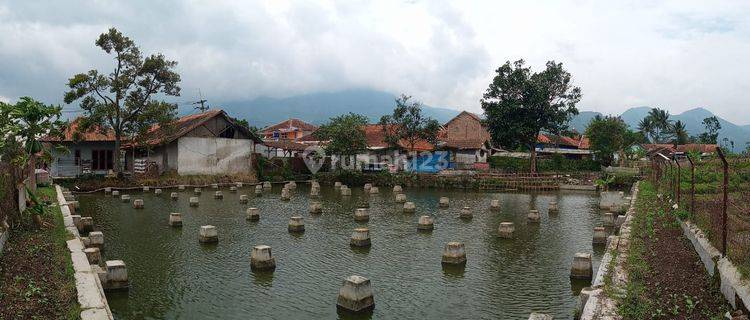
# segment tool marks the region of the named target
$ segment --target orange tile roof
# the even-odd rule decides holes
[[[42,138],[41,140],[47,142],[69,142],[80,141],[82,142],[109,141],[115,142],[115,135],[113,130],[108,130],[104,132],[97,127],[85,132],[79,132],[79,124],[80,118],[76,118],[66,127],[62,134],[62,137],[50,137],[50,136]]]
[[[294,128],[304,131],[315,131],[318,127],[309,123],[308,123],[296,118],[292,118],[262,129],[261,133],[265,134],[267,133],[271,133],[276,130],[280,130]]]
[[[385,141],[385,133],[381,124],[367,124],[364,128],[368,148],[387,148],[391,146]],[[425,140],[418,140],[412,149],[409,148],[409,143],[403,139],[397,144],[402,148],[408,151],[431,151],[435,149],[434,145]]]
[[[222,109],[216,109],[210,110],[201,113],[184,116],[176,120],[167,127],[162,127],[156,123],[145,135],[145,143],[151,145],[158,145],[171,142],[179,138],[213,118],[217,116],[222,116],[231,123],[234,122]],[[261,142],[261,140],[252,133],[246,130],[249,137],[257,142]],[[238,128],[242,128],[241,126],[237,126]]]
[[[703,153],[711,153],[716,152],[717,144],[686,144],[682,145],[677,145],[676,150],[679,152],[695,152],[695,151]]]
[[[575,147],[581,149],[589,149],[589,142],[588,138],[582,137],[579,139],[575,139],[570,137],[564,136],[560,136],[545,134],[540,133],[537,138],[537,143],[550,144],[557,144],[567,146]]]

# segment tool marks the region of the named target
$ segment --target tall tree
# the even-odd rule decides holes
[[[400,147],[400,142],[405,141],[408,151],[413,151],[417,143],[421,140],[428,141],[434,145],[437,141],[437,135],[440,128],[439,122],[427,116],[422,113],[422,104],[417,101],[410,101],[411,97],[403,94],[395,100],[396,106],[392,114],[381,117],[379,122],[384,132],[386,142],[396,148]]]
[[[647,116],[650,120],[653,130],[653,143],[664,143],[668,141],[665,133],[669,133],[672,129],[672,121],[668,119],[670,118],[669,112],[663,109],[657,108],[652,108],[649,112]]]
[[[717,117],[715,116],[704,118],[702,122],[705,128],[705,132],[701,133],[698,137],[701,143],[708,144],[717,144],[719,131],[722,127]]]
[[[653,143],[657,143],[657,139],[655,136],[655,128],[654,124],[651,120],[651,118],[647,116],[640,120],[638,127],[639,132],[650,141]]]
[[[598,115],[593,118],[586,129],[586,135],[590,141],[590,148],[600,163],[606,167],[612,164],[616,153],[620,154],[621,161],[624,157],[625,136],[628,129],[627,124],[619,117],[608,116],[604,117]]]
[[[496,75],[481,99],[481,104],[485,114],[488,128],[494,142],[507,148],[514,149],[522,146],[528,149],[530,153],[530,164],[531,172],[536,172],[536,152],[535,147],[538,135],[543,131],[550,132],[560,132],[566,129],[571,116],[579,113],[575,105],[581,100],[581,91],[579,87],[574,87],[571,82],[572,78],[571,74],[564,69],[562,64],[551,61],[547,62],[545,70],[534,74],[522,59],[512,63],[508,61],[502,66],[496,70]]]
[[[669,132],[673,139],[673,143],[676,145],[688,144],[690,139],[687,131],[686,126],[682,121],[678,120],[670,128],[670,132]]]
[[[356,154],[360,151],[366,149],[367,145],[364,128],[368,121],[367,116],[351,113],[330,118],[329,122],[320,126],[313,135],[322,141],[328,141],[325,147],[326,153],[330,155],[350,156]]]
[[[164,102],[156,97],[161,95],[172,96],[179,96],[180,90],[179,83],[180,77],[174,70],[177,62],[168,60],[161,54],[155,54],[144,58],[135,42],[114,28],[110,28],[107,32],[100,35],[95,44],[108,54],[114,56],[115,67],[107,76],[95,70],[74,75],[68,82],[70,90],[65,94],[64,101],[69,104],[80,99],[80,107],[85,111],[80,125],[82,131],[97,127],[103,130],[112,129],[115,136],[114,170],[120,173],[120,145],[123,138],[130,138],[146,132],[155,123],[167,124],[176,118],[176,105]]]

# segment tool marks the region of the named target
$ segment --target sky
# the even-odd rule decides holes
[[[750,73],[750,1],[384,1],[96,1],[52,1],[0,0],[0,100],[13,102],[20,96],[31,96],[48,103],[61,103],[68,77],[94,68],[108,73],[114,67],[112,57],[93,45],[97,36],[113,26],[137,42],[145,54],[161,53],[178,62],[177,70],[181,77],[182,96],[172,99],[177,102],[197,100],[199,93],[212,101],[249,100],[260,96],[281,97],[314,92],[367,88],[398,94],[405,92],[428,105],[481,112],[479,101],[493,76],[494,70],[508,60],[524,59],[535,70],[540,70],[548,60],[562,62],[584,94],[578,109],[616,114],[634,106],[658,106],[675,113],[702,106],[737,124],[750,124],[746,95],[750,85],[745,76]]]

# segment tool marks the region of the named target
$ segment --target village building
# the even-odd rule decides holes
[[[261,129],[260,134],[264,141],[297,141],[312,134],[319,127],[295,118],[291,118],[281,122]]]
[[[441,149],[449,151],[451,167],[458,169],[487,169],[487,158],[491,152],[491,139],[490,134],[484,126],[479,115],[467,111],[463,111],[455,117],[444,124],[439,138],[441,142],[437,144]]]
[[[48,164],[50,176],[55,177],[76,177],[85,174],[96,174],[103,175],[114,169],[115,143],[115,136],[112,130],[105,131],[94,129],[84,132],[79,131],[80,118],[76,118],[64,130],[61,137],[47,137],[40,139],[45,143],[51,144],[52,161]]]
[[[718,147],[718,144],[701,144],[694,143],[690,144],[682,144],[678,145],[670,144],[642,144],[641,147],[645,150],[648,157],[652,157],[659,153],[668,156],[678,155],[678,156],[693,152],[699,153],[703,157],[713,155]]]
[[[537,142],[535,148],[537,153],[541,156],[557,154],[569,159],[578,159],[591,158],[593,154],[590,149],[590,143],[588,138],[582,135],[577,135],[577,137],[572,137],[542,133],[538,135]]]
[[[205,112],[185,116],[166,126],[155,126],[137,142],[126,146],[126,162],[128,170],[135,173],[142,173],[148,168],[156,167],[159,173],[173,171],[181,175],[253,173],[252,158],[257,149],[257,145],[262,143],[261,139],[251,132],[245,127],[238,124],[222,110],[210,110]]]
[[[397,146],[393,146],[386,141],[386,135],[383,126],[379,124],[368,124],[363,128],[367,145],[367,151],[356,155],[356,162],[362,164],[365,171],[374,171],[387,170],[391,171],[404,170],[410,167],[406,160],[409,155],[419,154],[426,151],[431,151],[435,150],[435,146],[427,141],[419,139],[412,145],[407,141],[403,139],[398,142]],[[418,166],[410,166],[414,169]]]

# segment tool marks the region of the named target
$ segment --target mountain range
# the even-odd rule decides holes
[[[277,123],[290,118],[298,118],[317,125],[327,122],[331,117],[350,112],[361,114],[369,118],[370,122],[377,122],[381,116],[391,113],[395,105],[396,95],[389,93],[375,90],[363,89],[352,89],[335,92],[319,92],[299,95],[283,98],[260,97],[252,100],[240,101],[227,101],[214,104],[213,107],[223,108],[234,117],[246,119],[251,125],[262,127]],[[722,128],[719,134],[719,143],[725,138],[734,142],[734,152],[743,151],[750,140],[750,125],[738,125],[719,117]],[[715,114],[704,108],[695,108],[679,114],[670,115],[670,119],[674,121],[680,120],[684,122],[690,135],[697,135],[704,131],[702,120]],[[638,122],[646,116],[651,107],[642,106],[628,109],[619,115],[632,129],[637,129]],[[443,123],[448,121],[460,112],[459,110],[425,105],[423,109],[425,114]],[[602,113],[590,111],[582,111],[570,121],[570,127],[582,133],[592,118]]]

